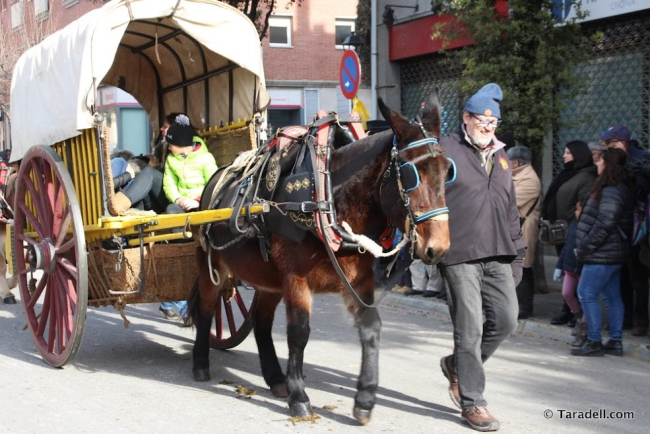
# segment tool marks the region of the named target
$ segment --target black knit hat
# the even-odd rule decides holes
[[[167,131],[166,140],[169,144],[182,147],[193,145],[193,138],[196,134],[195,130],[191,127],[189,119],[186,115],[181,114],[176,117],[174,121]]]

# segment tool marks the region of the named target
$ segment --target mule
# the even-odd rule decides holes
[[[190,311],[197,330],[193,353],[193,372],[195,381],[209,381],[209,345],[210,323],[220,293],[232,290],[234,279],[240,279],[253,285],[258,291],[257,307],[251,312],[263,377],[275,397],[287,398],[291,414],[295,417],[310,417],[313,412],[303,379],[303,354],[309,338],[313,294],[336,292],[341,293],[349,311],[354,317],[362,349],[362,361],[354,403],[353,417],[362,424],[368,423],[375,403],[378,384],[378,349],[381,325],[379,313],[373,305],[375,281],[372,268],[374,256],[354,250],[339,250],[334,255],[357,296],[352,294],[338,276],[321,239],[311,232],[299,243],[273,233],[269,234],[270,248],[268,261],[263,260],[258,239],[242,241],[224,250],[210,252],[212,266],[222,278],[217,286],[211,281],[207,265],[207,254],[199,247],[197,254],[201,270],[199,280],[191,299]],[[379,101],[379,108],[392,129],[346,145],[332,152],[330,166],[333,174],[351,164],[360,168],[335,188],[334,195],[339,225],[346,221],[355,234],[378,235],[391,222],[414,241],[414,253],[427,264],[437,263],[448,250],[450,243],[444,184],[450,164],[437,143],[440,132],[440,106],[436,92],[427,99],[422,111],[421,121],[411,122]],[[282,299],[286,303],[288,362],[285,376],[278,361],[271,333],[276,308]],[[210,240],[217,242],[231,236],[226,225],[214,224],[209,231]],[[367,160],[370,151],[377,157]]]

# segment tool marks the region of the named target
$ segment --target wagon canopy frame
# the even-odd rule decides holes
[[[261,44],[254,24],[239,10],[217,0],[113,0],[61,29],[24,53],[15,66],[11,85],[12,160],[20,160],[31,146],[51,145],[76,136],[83,130],[94,127],[99,87],[105,85],[117,86],[134,96],[147,112],[152,125],[156,130],[168,112],[186,112],[197,129],[226,125],[259,114],[263,116],[270,100],[265,87]]]

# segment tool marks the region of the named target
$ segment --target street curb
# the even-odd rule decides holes
[[[552,324],[532,319],[520,320],[515,333],[524,336],[545,338],[567,343],[567,350],[573,348],[568,345],[573,339],[570,333],[570,328],[551,325]],[[446,303],[432,298],[424,298],[420,296],[404,296],[401,292],[391,292],[385,298],[384,303],[394,306],[405,307],[422,311],[431,312],[442,315],[450,319],[448,307]],[[623,340],[624,357],[629,357],[646,362],[650,362],[650,350],[646,349],[646,343],[630,340]],[[376,296],[381,297],[381,291],[378,291]]]

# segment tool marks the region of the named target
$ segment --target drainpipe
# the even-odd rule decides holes
[[[371,120],[377,120],[377,47],[377,0],[371,0],[371,73]]]

